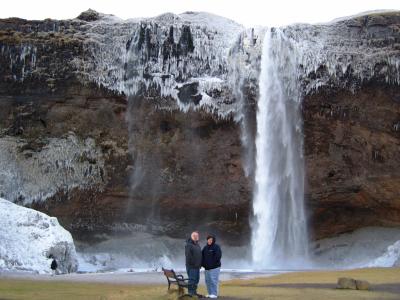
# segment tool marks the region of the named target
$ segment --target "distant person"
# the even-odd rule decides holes
[[[200,278],[200,269],[202,265],[202,251],[200,246],[198,242],[199,240],[199,233],[196,231],[191,233],[191,237],[187,241],[185,246],[186,268],[189,280],[188,292],[191,297],[195,295],[202,299],[202,295],[197,294],[197,289]]]
[[[52,276],[57,275],[57,271],[58,265],[56,259],[54,257],[50,257],[53,258],[52,262],[50,267],[51,267],[52,272]]]
[[[205,280],[207,288],[208,293],[207,298],[217,298],[219,291],[219,277],[221,265],[221,261],[222,253],[220,246],[216,243],[216,239],[214,235],[207,235],[207,243],[204,247],[202,251],[202,265],[205,269]]]

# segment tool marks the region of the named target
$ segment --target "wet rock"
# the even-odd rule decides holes
[[[195,105],[198,105],[202,97],[202,96],[198,94],[198,85],[199,85],[196,81],[195,83],[187,84],[179,88],[178,97],[180,101],[187,104],[192,103]]]

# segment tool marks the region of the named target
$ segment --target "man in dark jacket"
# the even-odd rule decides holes
[[[191,238],[188,239],[185,246],[186,268],[189,280],[189,286],[188,291],[190,295],[197,295],[197,287],[199,282],[200,276],[200,270],[202,263],[202,253],[200,245],[198,244],[199,236],[198,232],[194,232],[191,234]]]
[[[220,246],[215,243],[216,239],[214,235],[207,235],[207,242],[206,246],[202,249],[202,265],[205,269],[205,278],[208,294],[207,298],[218,298],[219,282],[219,278],[221,263],[222,252]]]

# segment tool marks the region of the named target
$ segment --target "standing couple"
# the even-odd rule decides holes
[[[205,280],[208,293],[207,298],[218,298],[219,282],[219,277],[222,253],[220,246],[216,243],[215,236],[211,235],[207,235],[207,243],[202,250],[199,244],[199,233],[196,231],[191,233],[191,237],[187,240],[185,248],[186,264],[186,268],[189,280],[189,286],[188,291],[190,296],[197,295],[200,299],[202,296],[197,293],[197,288],[200,278],[200,268],[204,266],[205,272]]]

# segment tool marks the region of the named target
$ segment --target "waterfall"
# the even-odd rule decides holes
[[[296,44],[279,29],[271,29],[266,32],[262,50],[261,71],[259,79],[260,94],[258,103],[257,120],[256,155],[255,186],[253,205],[254,219],[252,241],[253,264],[259,268],[297,268],[304,267],[304,263],[307,257],[308,239],[304,205],[304,172],[302,130],[302,122],[300,112],[301,96],[296,59]]]

